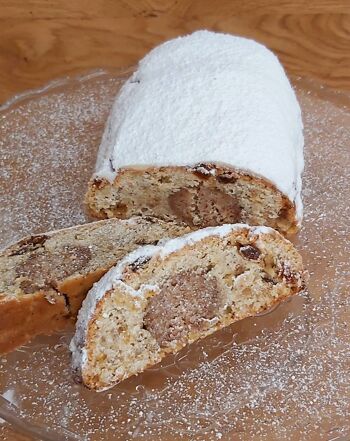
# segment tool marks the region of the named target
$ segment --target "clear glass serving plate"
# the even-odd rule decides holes
[[[211,440],[347,440],[350,436],[350,408],[349,261],[350,129],[349,94],[330,91],[309,81],[295,78],[294,82],[304,115],[306,144],[306,162],[303,191],[305,210],[303,227],[295,242],[301,252],[310,275],[308,290],[266,314],[240,322],[166,359],[162,364],[103,393],[92,392],[72,382],[68,346],[73,330],[49,337],[38,337],[30,344],[0,359],[0,439],[9,441],[30,439],[61,440]],[[83,77],[64,79],[14,98],[0,108],[0,246],[3,247],[29,233],[36,233],[90,221],[84,213],[83,200],[87,182],[92,172],[101,135],[114,96],[130,72],[97,71]]]

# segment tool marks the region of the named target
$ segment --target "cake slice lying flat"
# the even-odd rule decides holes
[[[87,194],[87,202],[93,215],[99,218],[112,217],[126,218],[143,213],[165,219],[180,220],[198,228],[240,222],[252,225],[268,225],[287,235],[296,232],[302,220],[301,175],[303,168],[303,128],[300,109],[294,92],[277,57],[263,45],[242,37],[205,31],[198,32],[166,42],[155,48],[140,61],[136,71],[126,82],[118,94],[108,120],[97,158],[96,172],[91,180]]]
[[[104,390],[160,361],[169,353],[175,353],[188,344],[236,321],[257,314],[303,289],[303,270],[301,257],[292,244],[275,231],[266,227],[253,227],[238,224],[204,229],[170,241],[161,246],[145,246],[127,256],[97,283],[88,294],[79,313],[75,335],[71,343],[73,369],[76,377],[88,387],[99,391]]]
[[[48,333],[62,328],[75,317],[87,292],[96,281],[123,257],[141,245],[156,243],[160,239],[178,236],[190,231],[189,228],[178,224],[150,219],[134,218],[122,221],[117,219],[96,222],[26,238],[22,240],[0,253],[0,352],[6,352],[28,341],[37,334]]]

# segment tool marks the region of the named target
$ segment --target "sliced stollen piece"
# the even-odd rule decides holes
[[[86,294],[93,284],[125,255],[142,245],[157,243],[160,239],[178,236],[190,231],[189,227],[171,222],[160,221],[152,218],[133,218],[129,220],[111,219],[28,237],[18,242],[0,253],[0,353],[9,351],[28,341],[37,334],[49,333],[62,328],[74,319]]]
[[[175,353],[188,344],[236,321],[256,314],[270,307],[302,289],[304,285],[302,259],[291,243],[273,229],[265,227],[250,227],[246,225],[237,224],[207,228],[169,241],[163,245],[142,247],[124,258],[118,265],[110,270],[89,292],[79,312],[75,335],[71,343],[73,371],[76,377],[88,387],[99,391],[104,390],[160,361],[169,353]]]
[[[302,219],[301,186],[301,175],[303,168],[303,139],[301,113],[296,97],[283,69],[276,56],[264,46],[246,38],[200,30],[191,35],[166,42],[153,50],[140,62],[136,71],[124,85],[117,96],[108,120],[97,158],[96,172],[90,182],[86,200],[92,214],[98,218],[113,217],[126,218],[132,215],[148,214],[165,219],[179,219],[197,227],[220,225],[224,223],[244,222],[253,225],[267,225],[289,234],[297,230]]]

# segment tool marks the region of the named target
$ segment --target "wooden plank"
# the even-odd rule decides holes
[[[350,89],[350,0],[253,0],[159,0],[74,0],[70,1],[48,0],[0,0],[0,102],[21,91],[43,85],[54,78],[82,73],[99,67],[121,67],[133,64],[150,49],[164,40],[202,28],[248,36],[264,43],[277,53],[288,71],[293,74],[312,77],[335,88]]]

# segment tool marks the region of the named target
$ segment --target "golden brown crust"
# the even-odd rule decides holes
[[[92,272],[84,276],[79,276],[71,277],[68,279],[59,283],[58,288],[59,291],[67,296],[69,301],[69,309],[72,316],[74,317],[76,316],[87,293],[94,283],[98,281],[109,269],[109,266],[104,268],[99,268]]]
[[[64,296],[56,295],[54,299],[54,303],[49,303],[44,292],[39,292],[32,295],[23,297],[19,299],[15,298],[2,300],[0,302],[0,353],[6,353],[27,342],[34,336],[40,334],[49,334],[62,329],[71,321],[70,315]]]

